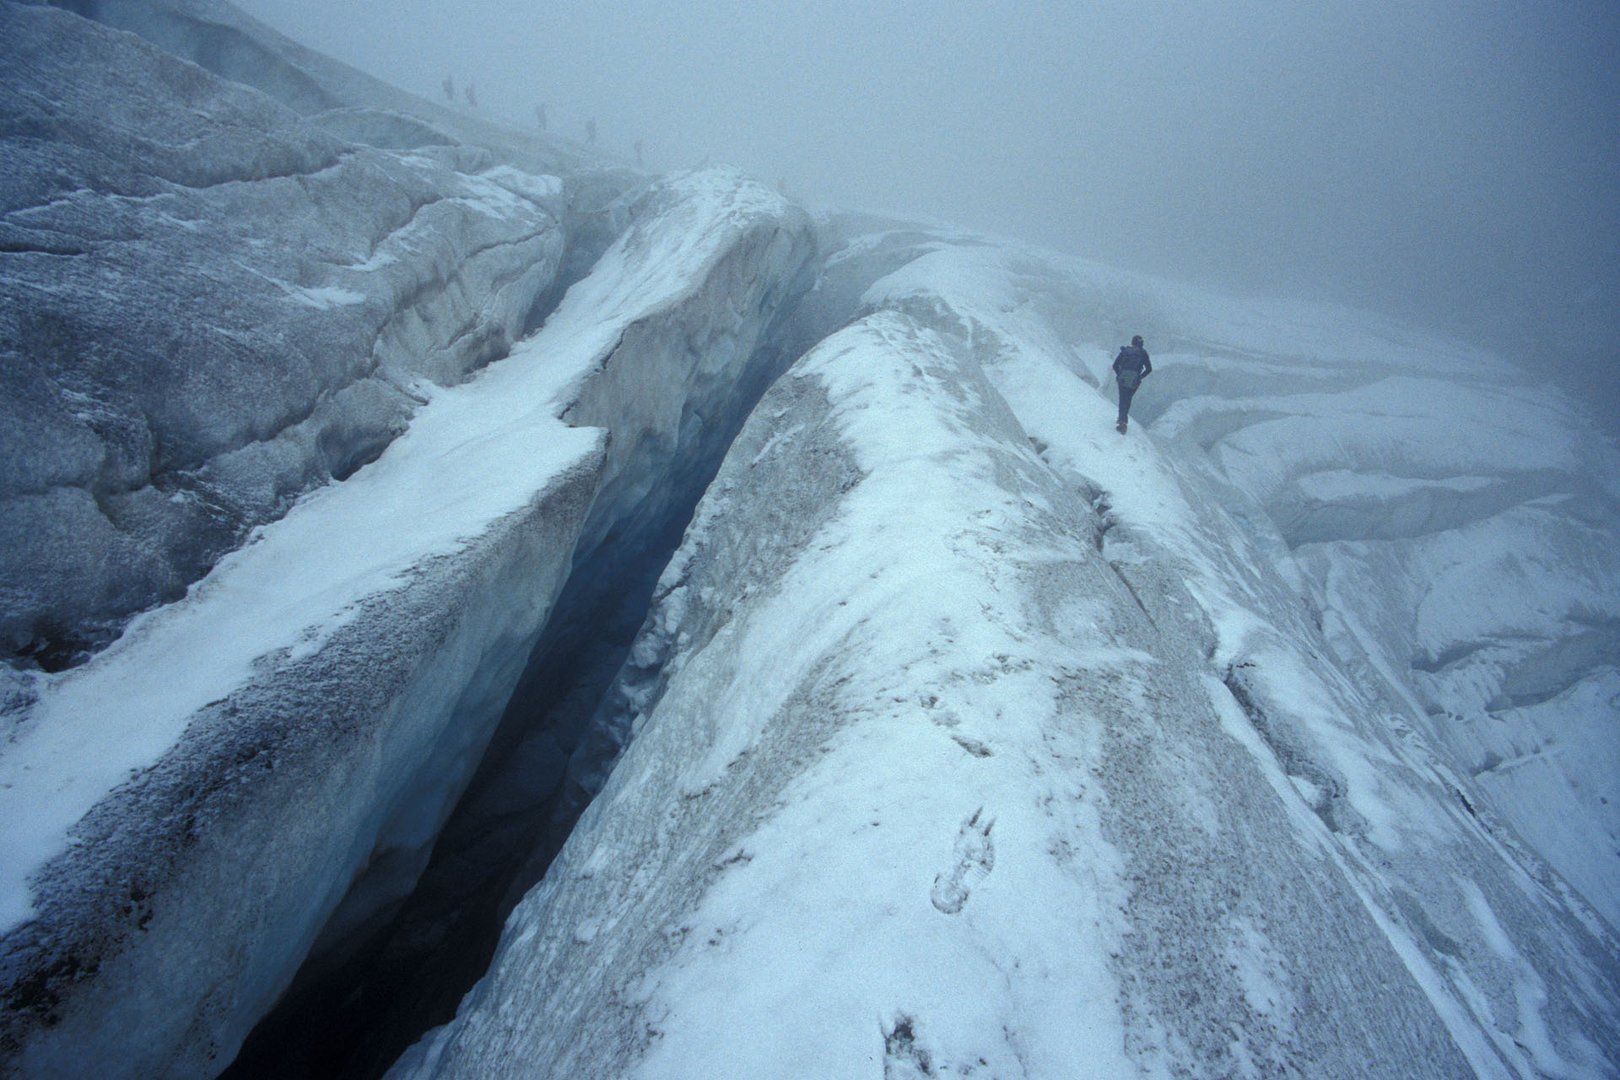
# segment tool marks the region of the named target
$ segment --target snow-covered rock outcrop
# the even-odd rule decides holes
[[[634,738],[549,874],[511,918],[495,965],[452,1022],[401,1059],[393,1077],[621,1076],[1609,1075],[1620,1060],[1614,932],[1528,852],[1475,816],[1469,780],[1451,774],[1395,703],[1338,669],[1283,542],[1257,504],[1186,447],[1111,431],[1112,404],[1094,389],[1109,354],[1076,347],[1042,312],[1055,304],[1081,322],[1091,299],[1150,294],[1145,285],[1021,252],[929,242],[865,294],[871,315],[813,349],[763,400],[704,500],[602,719]],[[894,263],[881,237],[834,255],[834,262]]]

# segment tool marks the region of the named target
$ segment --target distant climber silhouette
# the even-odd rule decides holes
[[[548,129],[547,108],[543,102],[535,106],[535,115],[539,130],[544,132]]]
[[[478,107],[477,97],[474,84],[469,83],[465,88],[465,97],[468,105],[474,108]]]
[[[597,138],[597,124],[595,118],[589,118],[586,123],[587,145],[594,145]]]
[[[453,103],[455,99],[455,87],[452,75],[447,74],[442,83],[442,87],[446,98]]]
[[[1149,355],[1143,346],[1143,338],[1139,335],[1134,335],[1129,345],[1122,347],[1112,366],[1118,389],[1118,414],[1116,429],[1121,435],[1126,433],[1130,406],[1135,393],[1143,380],[1153,371]]]

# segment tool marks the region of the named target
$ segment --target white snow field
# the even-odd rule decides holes
[[[1098,383],[1128,312],[1144,312],[1142,332],[1184,342],[1196,326],[1253,356],[1270,393],[1213,428],[1232,440],[1298,393],[1344,427],[1368,396],[1366,370],[1384,365],[1451,379],[1461,405],[1421,474],[1394,452],[1322,456],[1353,475],[1325,479],[1315,491],[1399,503],[1418,485],[1385,478],[1430,475],[1429,486],[1467,494],[1478,476],[1575,466],[1559,445],[1499,462],[1469,421],[1492,389],[1546,415],[1541,393],[1417,338],[1399,347],[1348,311],[1239,303],[1217,322],[1217,298],[1019,249],[911,234],[867,236],[829,257],[828,290],[839,267],[904,265],[865,292],[866,317],[817,345],[762,400],[700,506],[601,721],[629,746],[554,865],[509,920],[495,964],[458,1013],[398,1062],[390,1077],[641,1076],[645,1077],[1610,1076],[1620,1067],[1620,966],[1612,928],[1484,805],[1512,801],[1477,787],[1403,690],[1408,674],[1370,680],[1353,663],[1394,662],[1386,651],[1339,658],[1338,630],[1317,627],[1320,569],[1299,565],[1267,511],[1273,485],[1335,433],[1278,444],[1249,476],[1162,417],[1120,438]],[[1142,393],[1172,395],[1177,365],[1246,384],[1244,368],[1183,343]],[[1587,830],[1552,827],[1562,846],[1595,863],[1607,854]],[[1186,430],[1220,404],[1181,394]]]

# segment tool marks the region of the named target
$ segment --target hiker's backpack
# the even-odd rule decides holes
[[[1136,359],[1141,351],[1130,346],[1122,347],[1117,361],[1128,357],[1132,362],[1122,367],[1116,368],[1116,376],[1119,386],[1124,390],[1134,392],[1139,386],[1143,376],[1143,365]]]

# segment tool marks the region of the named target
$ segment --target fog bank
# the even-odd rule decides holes
[[[528,4],[504,0],[361,2],[337,7],[312,0],[243,0],[243,8],[294,38],[423,95],[438,96],[448,74],[460,101],[472,83],[482,111],[528,125],[544,103],[551,132],[581,140],[594,119],[600,148],[659,170],[725,160],[776,181],[805,201],[942,219],[1233,291],[1324,297],[1384,311],[1557,368],[1561,379],[1620,413],[1611,365],[1620,355],[1620,74],[1620,7],[1595,0],[1541,6],[1494,0],[1287,6],[1258,2],[938,5],[907,0],[874,4],[835,0],[766,8],[719,0]]]

